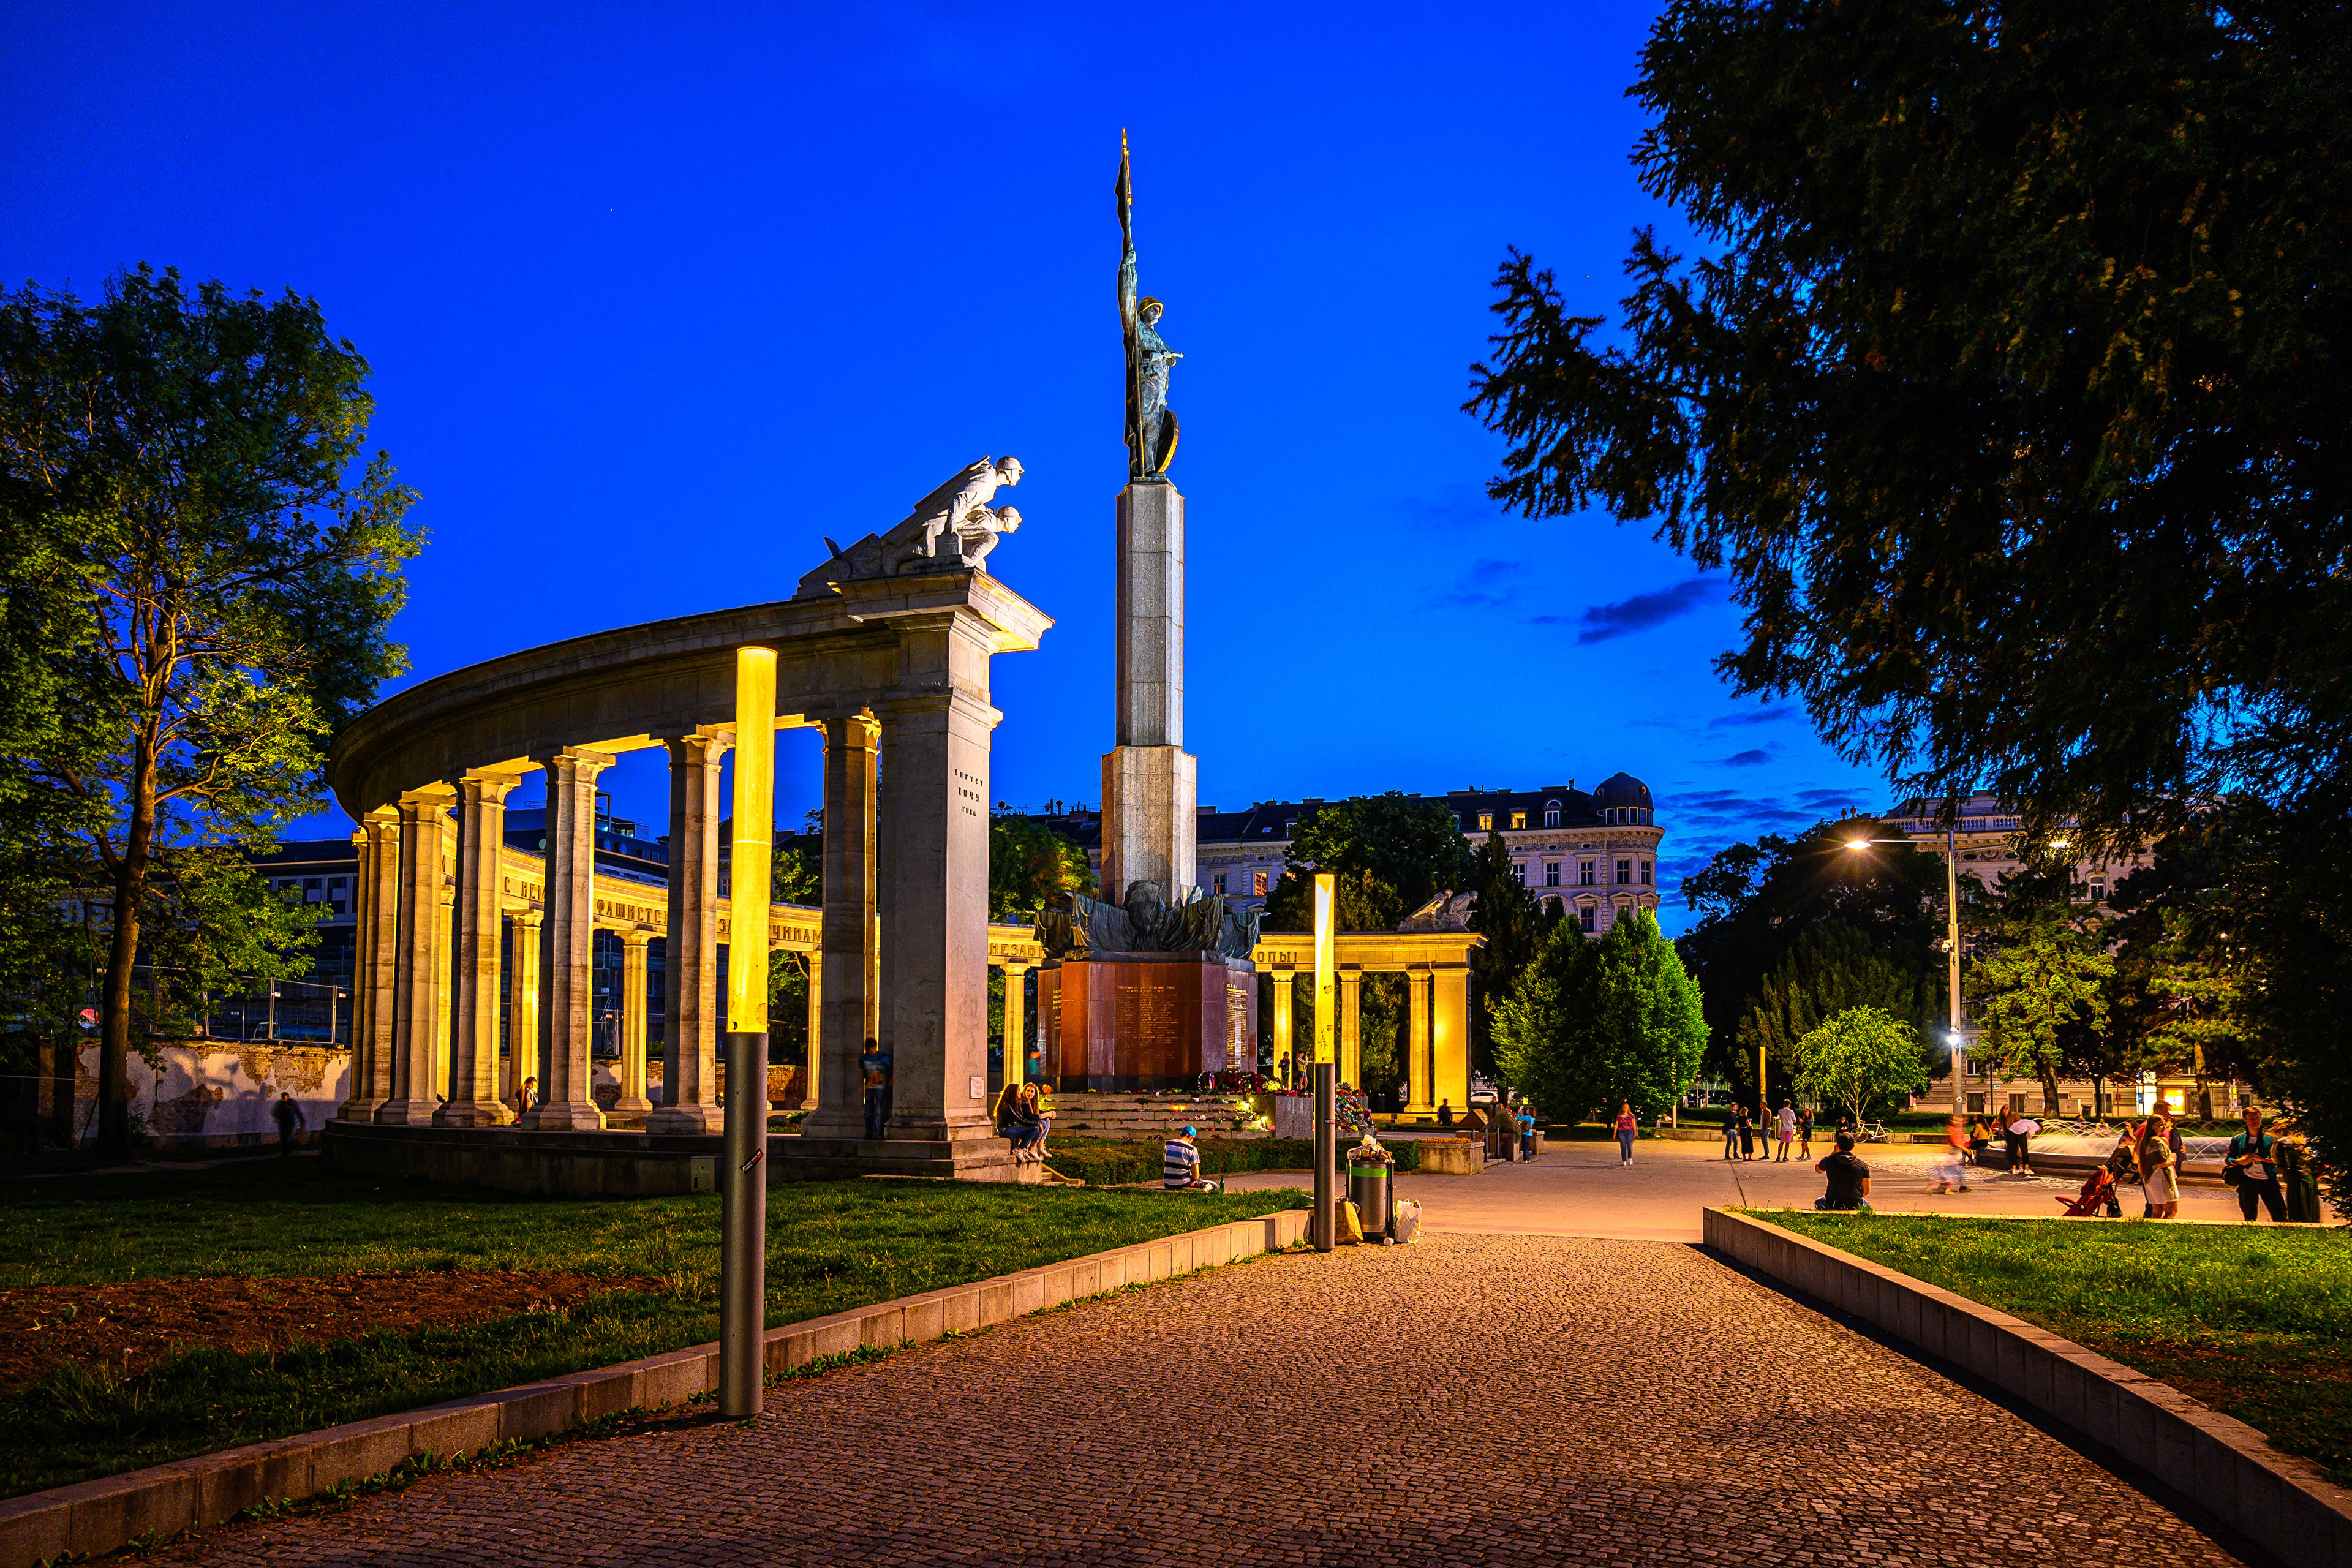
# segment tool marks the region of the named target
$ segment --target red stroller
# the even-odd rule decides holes
[[[2112,1217],[2120,1215],[2120,1205],[2116,1194],[2114,1179],[2103,1165],[2094,1170],[2074,1198],[2056,1197],[2053,1199],[2064,1206],[2063,1217],[2090,1217],[2104,1212]]]

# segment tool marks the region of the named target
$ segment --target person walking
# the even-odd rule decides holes
[[[2260,1110],[2249,1105],[2242,1113],[2246,1131],[2231,1137],[2226,1162],[2241,1173],[2237,1189],[2242,1221],[2249,1224],[2256,1222],[2258,1202],[2274,1223],[2284,1223],[2287,1218],[2273,1135],[2263,1130]]]
[[[1785,1163],[1789,1160],[1797,1128],[1797,1119],[1792,1104],[1785,1099],[1777,1119],[1777,1135],[1779,1146],[1776,1163]]]
[[[301,1108],[289,1092],[283,1092],[279,1100],[273,1105],[272,1111],[278,1131],[280,1156],[287,1157],[293,1153],[299,1133],[304,1129],[305,1120]],[[2251,1205],[2248,1205],[2248,1218],[2252,1217]]]
[[[1811,1159],[1811,1144],[1814,1123],[1814,1113],[1812,1108],[1809,1105],[1801,1110],[1799,1120],[1799,1131],[1801,1141],[1801,1158]]]
[[[1621,1152],[1621,1168],[1631,1166],[1633,1163],[1633,1146],[1638,1128],[1638,1120],[1628,1102],[1621,1102],[1621,1110],[1614,1120],[1613,1124]]]
[[[1966,1163],[1969,1152],[1968,1131],[1960,1116],[1954,1114],[1948,1119],[1939,1162],[1933,1169],[1933,1180],[1928,1190],[1932,1194],[1968,1191]],[[1840,1132],[1841,1146],[1844,1145],[1848,1133]]]
[[[2143,1124],[2135,1153],[2150,1218],[2162,1219],[2175,1217],[2179,1202],[2177,1158],[2170,1145],[2170,1117],[2159,1107]]]

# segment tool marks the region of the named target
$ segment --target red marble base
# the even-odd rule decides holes
[[[1039,971],[1038,1006],[1044,1039],[1044,1076],[1070,1093],[1194,1088],[1202,1072],[1255,1068],[1257,1061],[1257,976],[1253,963],[1212,953],[1099,953],[1045,966]]]

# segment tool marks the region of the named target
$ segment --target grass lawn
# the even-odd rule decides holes
[[[2352,1484],[2352,1234],[2341,1229],[2283,1229],[2135,1222],[2104,1224],[1757,1211],[1758,1216],[2037,1324],[2168,1383],[2262,1431],[2282,1450],[2315,1459],[2340,1484]]]
[[[191,1349],[129,1372],[68,1362],[0,1396],[0,1498],[709,1342],[716,1338],[719,1207],[716,1194],[612,1201],[559,1201],[415,1187],[331,1173],[308,1160],[236,1163],[182,1172],[0,1183],[0,1286],[21,1306],[27,1288],[223,1277],[314,1277],[367,1270],[543,1271],[646,1280],[570,1307],[474,1322],[256,1350]],[[1307,1202],[1303,1193],[1177,1195],[928,1182],[867,1181],[777,1184],[768,1197],[767,1320],[770,1326],[1034,1267]]]

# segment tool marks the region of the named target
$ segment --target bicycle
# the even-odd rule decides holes
[[[1855,1135],[1857,1143],[1883,1142],[1890,1141],[1891,1135],[1888,1129],[1883,1123],[1864,1121],[1858,1125]]]

